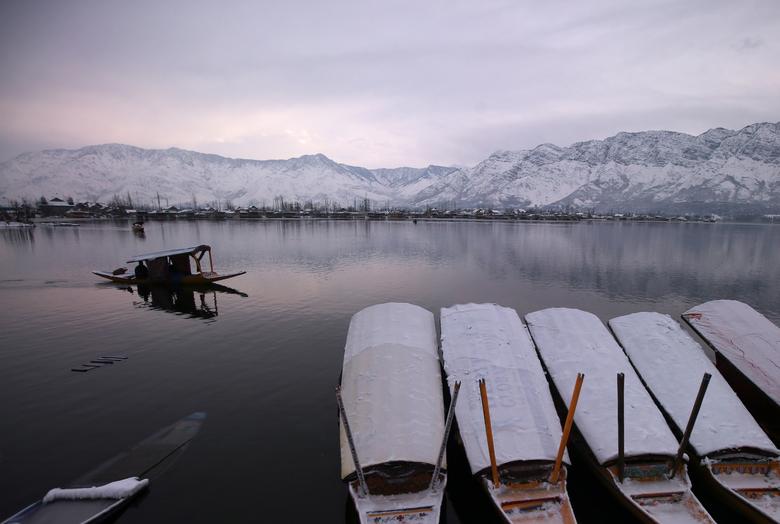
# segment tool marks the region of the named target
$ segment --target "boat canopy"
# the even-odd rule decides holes
[[[607,466],[618,457],[617,390],[617,373],[623,373],[625,378],[624,389],[625,457],[656,456],[675,457],[679,445],[660,411],[641,382],[623,351],[606,327],[595,315],[581,310],[564,308],[550,308],[525,315],[525,319],[544,363],[563,401],[568,405],[578,372],[582,372],[585,376],[574,421],[599,463]]]
[[[176,249],[162,251],[139,255],[137,255],[128,260],[127,263],[132,263],[179,255],[195,255],[201,253],[209,252],[212,248],[208,245],[200,245],[196,246]]]
[[[712,375],[689,441],[701,458],[719,451],[732,451],[736,449],[751,448],[764,451],[771,455],[777,455],[778,451],[704,352],[703,348],[673,319],[668,315],[652,312],[642,312],[614,318],[609,323],[617,338],[645,383],[681,432],[685,429],[704,373]]]
[[[684,313],[683,317],[709,344],[770,398],[776,403],[780,405],[780,328],[750,306],[742,302],[731,300],[715,300],[694,307]]]
[[[441,339],[445,371],[451,388],[457,380],[461,382],[460,397],[456,410],[459,430],[473,475],[489,467],[490,462],[478,380],[484,379],[488,395],[497,465],[518,461],[555,460],[561,436],[561,426],[544,373],[527,330],[515,310],[493,304],[464,304],[441,309]]]
[[[385,303],[363,309],[352,317],[346,343],[341,382],[342,397],[359,460],[363,468],[395,461],[422,463],[435,465],[444,432],[444,407],[434,318],[432,313],[415,305],[399,303]],[[345,432],[340,420],[341,474],[343,479],[349,477],[355,470]]]

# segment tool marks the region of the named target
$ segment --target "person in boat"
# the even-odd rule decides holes
[[[144,265],[143,261],[139,261],[134,271],[135,277],[137,279],[147,279],[149,276],[149,272],[148,268]]]

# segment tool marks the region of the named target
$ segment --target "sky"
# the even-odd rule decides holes
[[[780,2],[744,0],[528,2],[522,1],[326,1],[242,2],[71,0],[3,0],[0,4],[0,162],[27,151],[120,142],[146,148],[176,147],[233,157],[265,159],[323,153],[337,161],[371,168],[428,165],[473,165],[499,149],[528,149],[546,141],[563,146],[577,141],[607,137],[621,131],[664,129],[697,134],[715,126],[737,129],[754,122],[780,121]]]

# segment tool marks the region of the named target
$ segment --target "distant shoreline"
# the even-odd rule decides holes
[[[252,222],[321,222],[325,221],[342,222],[410,222],[414,223],[431,222],[476,223],[496,222],[504,223],[617,223],[710,224],[726,223],[731,224],[776,224],[780,225],[780,221],[775,222],[764,220],[732,220],[728,219],[716,220],[701,218],[688,218],[684,220],[669,218],[617,218],[597,217],[545,216],[516,218],[512,217],[424,217],[382,218],[362,216],[346,217],[316,216],[285,217],[281,216],[267,216],[263,217],[219,218],[209,217],[187,218],[180,217],[164,218],[149,217],[145,219],[145,223],[196,222],[224,222],[231,223]],[[94,223],[114,223],[131,224],[138,220],[133,217],[99,217],[83,218],[61,217],[37,217],[31,220],[34,225],[65,223],[81,224]]]

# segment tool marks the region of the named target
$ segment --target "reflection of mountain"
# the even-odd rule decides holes
[[[780,281],[780,227],[768,225],[727,224],[664,224],[623,222],[566,224],[429,222],[416,225],[368,222],[349,224],[319,223],[279,223],[266,226],[273,233],[265,237],[267,252],[260,254],[269,266],[320,275],[349,274],[352,285],[369,277],[381,282],[393,279],[401,283],[425,270],[436,271],[440,286],[455,281],[461,289],[485,280],[513,282],[528,282],[561,289],[593,291],[613,299],[654,301],[664,297],[676,296],[695,303],[718,298],[731,298],[747,302],[772,318],[780,316],[776,283]],[[293,293],[294,287],[278,288],[277,293]],[[466,301],[479,290],[461,295]]]
[[[231,288],[217,285],[205,286],[154,286],[140,285],[136,287],[139,300],[132,301],[136,307],[169,312],[184,315],[190,318],[196,318],[216,321],[218,310],[217,293],[236,294],[246,297],[247,295]],[[128,292],[133,293],[133,288],[127,287]]]

